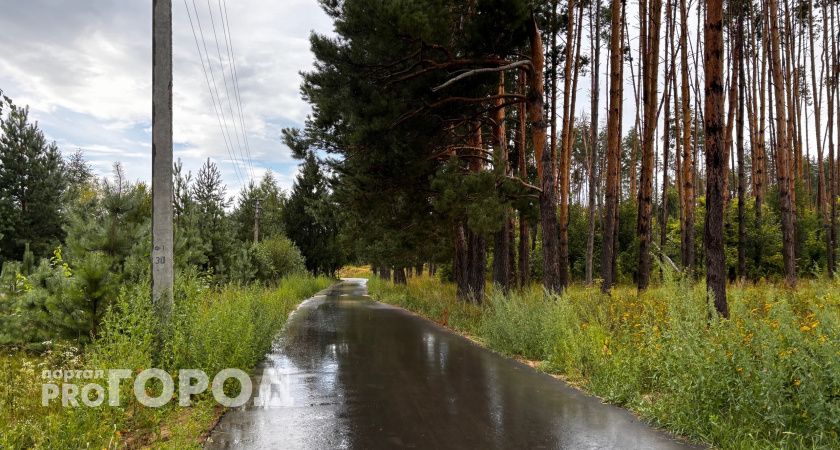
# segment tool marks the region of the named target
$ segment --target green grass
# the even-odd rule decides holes
[[[167,336],[158,335],[148,289],[145,285],[126,288],[105,317],[98,339],[82,350],[63,343],[51,343],[44,354],[34,355],[15,350],[0,355],[0,448],[133,448],[149,446],[156,448],[200,448],[199,437],[211,427],[220,412],[210,393],[193,397],[193,406],[182,408],[174,400],[163,408],[147,408],[139,404],[131,394],[130,380],[122,384],[120,406],[64,408],[56,400],[48,407],[41,406],[41,371],[45,369],[90,369],[129,368],[136,372],[155,366],[174,374],[181,368],[203,369],[211,379],[221,368],[234,367],[250,372],[266,352],[291,311],[304,299],[327,287],[333,280],[297,275],[284,278],[275,288],[241,287],[210,288],[197,277],[184,277],[176,287],[175,308]]]
[[[499,353],[541,361],[541,369],[560,375],[607,401],[626,406],[654,424],[721,448],[840,448],[840,283],[825,281],[804,281],[795,292],[770,284],[729,288],[731,320],[710,319],[703,285],[674,281],[639,294],[631,287],[617,287],[609,298],[596,289],[573,285],[563,296],[545,296],[538,286],[505,296],[491,290],[481,308],[456,301],[454,287],[429,278],[412,278],[405,287],[374,279],[369,282],[370,291],[377,300],[399,305],[473,336]]]

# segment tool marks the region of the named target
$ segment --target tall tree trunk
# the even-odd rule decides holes
[[[640,30],[640,42],[637,61],[639,75],[637,79],[633,67],[632,58],[629,64],[635,104],[635,139],[630,143],[632,144],[628,170],[629,184],[629,199],[633,201],[638,199],[638,159],[641,151],[640,146],[642,139],[642,122],[641,114],[643,110],[641,107],[642,103],[641,92],[644,79],[644,63],[647,59],[644,48],[641,42],[646,42],[647,29],[648,23],[647,0],[639,0],[639,16],[641,21]],[[630,42],[629,33],[625,33],[623,37],[626,47],[630,49]],[[622,12],[622,18],[624,30],[628,28],[625,12]]]
[[[687,38],[688,34],[688,24],[686,0],[680,0],[680,19],[681,23],[680,44],[681,85],[682,133],[682,183],[682,199],[683,221],[681,225],[681,248],[682,264],[686,272],[693,275],[694,261],[694,170],[692,144],[692,119],[690,109],[690,100]]]
[[[568,287],[569,281],[568,227],[570,172],[569,167],[571,146],[569,144],[573,131],[571,99],[572,95],[572,71],[575,63],[574,58],[575,16],[574,12],[575,0],[568,0],[567,28],[565,49],[566,51],[564,73],[563,116],[561,146],[559,161],[558,179],[560,187],[559,224],[560,228],[559,241],[559,265],[560,283],[563,288]]]
[[[657,123],[658,101],[658,81],[659,51],[661,20],[661,0],[650,0],[650,10],[644,19],[649,21],[648,26],[641,29],[647,30],[647,35],[643,34],[640,40],[645,58],[642,71],[644,116],[642,146],[642,161],[639,193],[638,198],[637,233],[639,240],[638,269],[637,285],[639,290],[643,290],[648,287],[651,267],[650,248],[652,235],[651,228],[655,132]]]
[[[505,93],[505,81],[504,72],[500,72],[498,90],[499,99],[496,106],[493,129],[494,135],[494,167],[497,177],[503,178],[508,176],[508,155],[505,122],[505,110],[503,97]],[[510,257],[510,223],[508,219],[509,211],[505,211],[505,216],[503,220],[501,229],[496,232],[494,237],[493,272],[493,282],[501,286],[503,291],[507,292],[511,286]]]
[[[828,239],[827,243],[829,255],[828,273],[833,277],[835,273],[837,259],[836,255],[837,233],[837,206],[838,184],[840,180],[840,174],[834,169],[840,167],[835,158],[835,152],[833,136],[834,123],[833,119],[834,113],[834,102],[837,98],[838,88],[837,84],[838,80],[837,51],[834,12],[837,3],[832,3],[830,28],[831,40],[831,47],[830,56],[826,55],[826,60],[831,62],[825,65],[831,68],[830,76],[832,80],[828,89],[828,101],[829,155],[828,159],[829,187],[828,200],[830,207],[830,213]],[[838,128],[840,128],[840,111],[838,113]],[[830,34],[828,31],[824,31],[824,35]],[[824,9],[824,20],[825,18],[825,7]]]
[[[682,129],[681,102],[681,97],[678,90],[677,73],[678,68],[677,49],[676,43],[678,39],[674,35],[678,30],[676,26],[677,21],[676,16],[676,11],[674,11],[671,26],[672,31],[670,44],[671,50],[673,71],[671,81],[671,90],[673,99],[674,129],[674,183],[677,193],[677,206],[680,229],[685,220],[683,206],[682,147],[683,140]],[[673,7],[676,9],[676,0]]]
[[[598,109],[600,64],[600,13],[601,5],[600,0],[590,2],[590,38],[592,69],[590,98],[591,96],[590,151],[588,158],[589,169],[588,206],[588,230],[585,267],[586,285],[591,285],[593,281],[593,262],[595,230],[596,184],[597,186],[596,171],[599,140],[598,135]]]
[[[481,304],[484,296],[485,280],[485,269],[487,260],[486,251],[486,238],[480,234],[473,231],[468,228],[467,232],[468,254],[467,275],[469,282],[469,297],[471,301],[477,304]]]
[[[460,299],[464,300],[468,300],[470,291],[469,281],[467,269],[467,264],[468,258],[466,228],[462,222],[454,226],[453,239],[453,274],[454,280],[457,286],[457,294]]]
[[[518,253],[519,261],[518,267],[519,271],[518,280],[521,287],[527,286],[530,280],[529,255],[529,224],[524,209],[519,212],[520,227],[519,228],[519,249]],[[518,126],[517,141],[518,173],[519,177],[524,180],[528,179],[526,159],[526,102],[520,102],[518,110]],[[519,74],[519,90],[520,94],[525,95],[527,90],[526,72],[522,69]]]
[[[787,37],[785,40],[787,44],[784,49],[783,75],[788,81],[785,86],[787,104],[788,136],[789,142],[787,147],[789,152],[788,160],[790,165],[789,172],[789,179],[792,202],[795,208],[796,201],[795,180],[801,177],[802,171],[802,154],[799,135],[796,106],[800,90],[799,86],[798,69],[795,65],[796,58],[795,54],[796,32],[791,22],[791,16],[787,0],[783,0],[784,33]]]
[[[407,278],[405,270],[405,268],[400,266],[401,267],[395,267],[394,270],[394,283],[397,284],[401,284],[403,285],[407,284]]]
[[[603,280],[602,291],[609,292],[615,280],[615,245],[618,223],[619,181],[621,158],[621,125],[623,80],[622,75],[623,69],[622,64],[623,56],[622,51],[623,23],[622,18],[623,0],[611,0],[611,16],[609,109],[607,131],[607,171],[605,199],[604,237],[603,250],[602,273]]]
[[[782,73],[780,39],[778,25],[778,9],[776,0],[768,0],[770,37],[771,43],[771,71],[773,78],[776,121],[776,168],[779,190],[783,240],[783,256],[786,284],[791,287],[795,286],[797,281],[795,251],[795,205],[793,204],[791,180],[791,165],[789,159],[789,143],[787,133],[784,86],[785,80]]]
[[[724,95],[723,76],[723,40],[722,23],[723,7],[722,0],[708,0],[705,25],[705,45],[704,49],[705,71],[705,139],[707,181],[706,186],[706,210],[705,237],[707,280],[707,294],[713,297],[715,308],[722,317],[729,317],[726,297],[726,279],[725,260],[723,240],[724,176],[727,160],[724,149],[723,134]]]
[[[724,158],[729,162],[734,154],[732,150],[734,141],[734,133],[737,107],[738,103],[738,89],[737,77],[738,63],[734,55],[734,42],[732,27],[729,28],[730,39],[729,52],[728,95],[729,101],[727,105],[727,112],[724,135]],[[724,186],[724,208],[728,205],[730,198],[730,169],[729,164],[726,164],[723,178]]]
[[[666,74],[663,92],[664,118],[663,119],[663,161],[662,170],[663,174],[660,225],[660,252],[663,260],[666,256],[665,252],[667,241],[668,205],[668,192],[670,185],[669,175],[670,157],[670,132],[671,110],[670,96],[671,94],[671,79],[674,75],[674,66],[672,48],[668,44],[673,41],[673,12],[671,0],[666,0],[666,33],[665,62]]]
[[[544,81],[544,61],[542,41],[536,19],[532,17],[531,34],[530,40],[531,46],[531,60],[532,64],[528,114],[532,124],[532,140],[535,153],[541,155],[542,168],[540,178],[540,211],[543,239],[543,282],[545,289],[551,292],[559,292],[562,287],[559,274],[559,263],[557,217],[555,213],[556,202],[555,195],[555,183],[552,150],[545,151],[547,125],[544,115],[543,85]]]
[[[483,299],[485,286],[486,252],[486,241],[485,236],[472,230],[467,225],[466,230],[467,255],[466,274],[468,286],[468,295],[470,300],[477,304],[481,303]],[[471,172],[480,172],[484,170],[484,165],[483,160],[479,158],[485,145],[482,134],[482,125],[480,121],[476,121],[474,125],[474,130],[470,138],[469,146],[473,153],[469,163],[469,168]]]
[[[813,8],[809,8],[809,34],[812,95],[814,107],[814,116],[817,151],[817,207],[824,226],[827,251],[827,268],[831,276],[833,269],[833,252],[829,229],[830,225],[826,197],[826,184],[824,168],[824,153],[821,129],[821,115],[822,83],[825,79],[820,78],[820,84],[817,83],[816,69]]]
[[[558,7],[559,1],[553,0],[551,8],[551,17],[549,21],[550,33],[550,37],[549,48],[545,50],[550,67],[547,71],[549,78],[545,83],[546,89],[548,89],[549,113],[549,143],[554,169],[554,178],[556,182],[555,188],[559,188],[559,181],[557,143],[557,84],[559,60],[559,55],[557,51],[557,39],[559,32]]]
[[[737,16],[737,21],[735,35],[735,51],[734,58],[737,62],[738,105],[736,122],[737,156],[737,180],[738,210],[738,267],[737,274],[742,281],[746,275],[746,237],[745,216],[746,186],[744,136],[744,125],[745,91],[746,86],[744,64],[744,31],[743,26],[744,14],[741,10]]]
[[[575,139],[575,121],[576,97],[579,75],[579,64],[582,35],[580,26],[574,25],[575,30],[572,41],[574,50],[571,56],[572,80],[570,92],[564,94],[564,98],[569,97],[567,110],[566,125],[564,131],[562,168],[559,173],[563,173],[561,189],[560,216],[560,240],[559,245],[560,257],[561,279],[564,289],[570,283],[568,235],[569,218],[571,167],[571,158],[572,150]],[[579,8],[577,19],[572,21],[575,25],[582,23],[583,8]],[[571,1],[569,16],[574,18],[574,1]]]
[[[766,128],[767,124],[766,117],[766,100],[767,72],[766,68],[767,62],[767,51],[761,51],[761,67],[758,88],[759,93],[758,98],[759,106],[756,153],[753,159],[756,168],[754,176],[754,188],[756,229],[761,230],[763,226],[763,206],[765,194],[765,189],[767,185],[767,171]],[[756,243],[755,260],[756,267],[760,267],[763,260],[763,251],[764,243],[760,240]],[[754,36],[759,36],[759,33],[754,33]],[[762,20],[765,22],[765,32],[766,30],[766,20]],[[763,41],[756,39],[757,43]]]

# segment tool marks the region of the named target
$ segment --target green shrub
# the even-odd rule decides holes
[[[260,242],[251,247],[254,258],[257,279],[266,283],[275,283],[280,279],[286,276],[306,271],[304,259],[300,251],[291,240],[283,236],[277,236]]]

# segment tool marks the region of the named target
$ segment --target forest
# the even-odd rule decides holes
[[[312,35],[317,68],[304,74],[302,93],[315,109],[303,130],[286,130],[286,143],[300,153],[320,153],[337,175],[336,194],[344,208],[365,212],[361,223],[349,212],[350,233],[359,241],[355,254],[399,282],[405,269],[429,261],[449,271],[462,297],[480,301],[484,290],[484,267],[491,267],[491,281],[507,289],[539,279],[548,291],[561,292],[573,282],[599,283],[605,293],[619,283],[632,283],[643,291],[667,269],[695,279],[706,278],[720,314],[726,316],[725,282],[770,280],[795,288],[798,279],[832,278],[836,267],[837,177],[835,142],[840,115],[837,111],[837,52],[834,2],[643,2],[638,3],[488,1],[459,3],[420,2],[385,5],[348,1],[322,3],[336,25],[336,36]]]
[[[653,423],[722,448],[835,447],[838,439],[840,298],[836,275],[838,184],[836,144],[840,122],[838,95],[837,2],[776,1],[541,1],[509,0],[377,2],[324,0],[321,5],[334,22],[334,34],[311,34],[315,69],[303,72],[302,95],[314,108],[303,129],[285,129],[285,143],[299,155],[315,155],[334,172],[333,192],[342,209],[343,237],[357,263],[370,265],[374,275],[368,286],[375,299],[407,308],[467,335],[498,352],[527,359],[609,401],[626,406]]]

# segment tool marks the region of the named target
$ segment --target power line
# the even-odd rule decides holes
[[[226,44],[230,57],[233,78],[234,89],[236,96],[239,113],[240,122],[244,137],[246,150],[249,163],[253,172],[253,163],[246,125],[245,123],[241,95],[241,91],[239,85],[238,73],[236,63],[235,53],[232,42],[232,35],[229,24],[229,15],[227,11],[227,4],[226,0],[222,4],[222,0],[219,0],[220,11],[223,11],[222,18],[225,32]]]
[[[231,91],[228,82],[223,59],[214,18],[213,9],[209,0],[207,0],[207,5],[215,42],[225,90],[227,105],[233,124],[234,133],[236,136],[236,146],[239,151],[240,160],[242,160],[245,166],[245,161],[242,138],[244,131],[240,132],[237,128],[236,116],[233,111],[231,96]],[[250,162],[244,167],[247,174]],[[253,179],[253,169],[250,173],[250,178]],[[223,13],[220,7],[220,15]],[[222,98],[219,97],[220,103]]]
[[[217,105],[218,90],[207,49],[198,11],[194,0],[192,0],[193,6],[196,16],[196,21],[198,25],[205,51],[203,55],[195,30],[187,0],[184,1],[190,24],[201,62],[208,90],[210,92],[211,100],[223,138],[227,152],[233,163],[235,174],[241,185],[245,185],[235,155],[231,148],[231,144],[226,132],[227,128],[227,121],[221,106],[220,98]],[[210,66],[209,77],[207,68],[204,60],[206,54],[207,60],[207,65]]]

